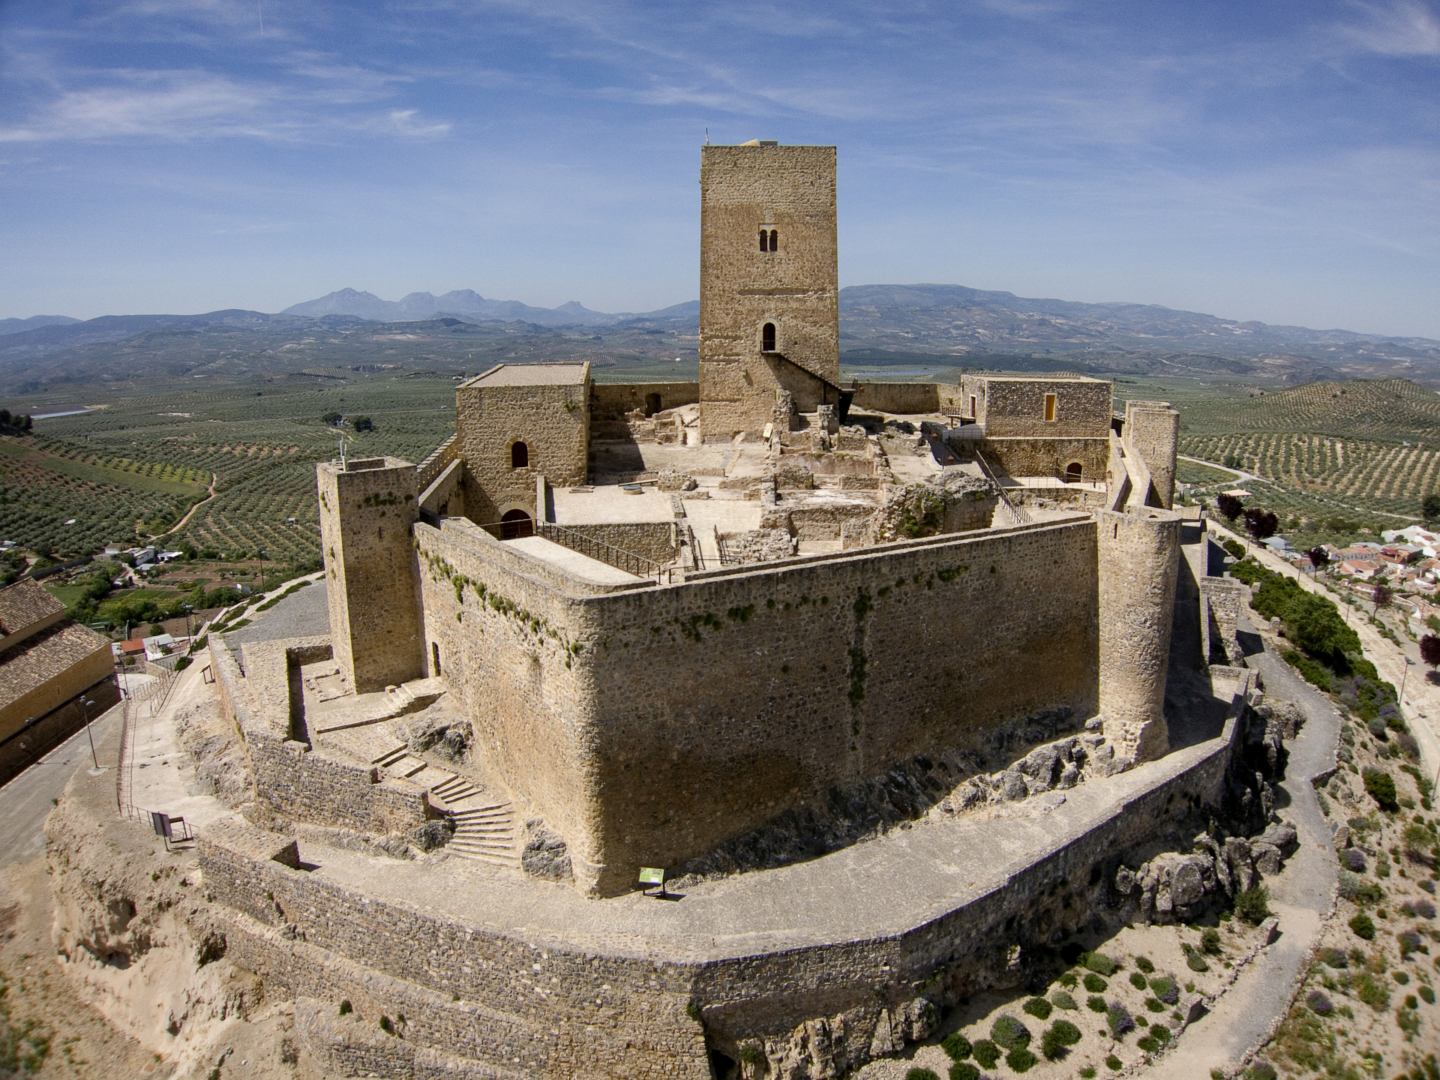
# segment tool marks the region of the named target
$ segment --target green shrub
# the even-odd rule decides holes
[[[1064,1056],[1067,1048],[1076,1045],[1081,1039],[1080,1029],[1072,1023],[1063,1019],[1057,1021],[1043,1033],[1041,1041],[1042,1053],[1047,1060],[1056,1060]]]
[[[1053,1010],[1053,1006],[1045,997],[1036,996],[1026,1001],[1023,1006],[1024,1012],[1042,1021],[1049,1018]]]
[[[953,1062],[963,1061],[971,1056],[973,1048],[968,1039],[961,1033],[955,1032],[943,1038],[940,1045]]]
[[[1244,1074],[1246,1080],[1276,1080],[1277,1076],[1276,1070],[1268,1062],[1257,1061]]]
[[[1075,971],[1067,971],[1060,976],[1058,980],[1061,985],[1067,989],[1074,989],[1077,985],[1079,980]]]
[[[1244,559],[1246,554],[1244,546],[1233,538],[1226,538],[1223,542],[1222,546],[1228,554],[1237,559]]]
[[[1190,970],[1197,972],[1205,972],[1209,970],[1209,965],[1202,955],[1198,952],[1192,952],[1187,955],[1187,965]]]
[[[1138,972],[1132,972],[1129,978],[1131,985],[1137,989],[1142,990],[1146,988],[1147,984],[1145,976],[1142,973]]]
[[[1375,978],[1368,972],[1362,972],[1353,983],[1358,998],[1361,1002],[1370,1006],[1377,1011],[1383,1011],[1389,1004],[1389,989],[1383,981]]]
[[[1081,956],[1081,964],[1089,970],[1105,977],[1112,976],[1119,966],[1115,960],[1097,952],[1087,952]]]
[[[1394,779],[1387,772],[1374,768],[1366,768],[1362,774],[1366,791],[1372,796],[1380,807],[1388,812],[1398,811],[1397,793]]]
[[[999,1016],[992,1024],[990,1034],[992,1041],[1007,1051],[1028,1046],[1031,1040],[1031,1035],[1027,1028],[1017,1019],[1007,1014]]]
[[[1134,958],[1137,969],[1148,976],[1153,973],[1155,969],[1154,963],[1144,956],[1137,956]]]
[[[1235,911],[1242,919],[1256,926],[1270,916],[1268,887],[1260,884],[1250,889],[1239,892],[1235,898]]]
[[[1168,1005],[1175,1005],[1179,998],[1179,992],[1173,979],[1166,976],[1161,976],[1150,980],[1150,988],[1160,1001]]]
[[[987,1069],[993,1068],[1001,1056],[1000,1048],[994,1043],[989,1040],[981,1040],[976,1042],[973,1047],[974,1058],[982,1068]]]
[[[1104,1013],[1108,1011],[1108,1006],[1103,997],[1097,995],[1093,995],[1088,998],[1086,1003],[1088,1008],[1092,1011],[1098,1013]]]
[[[1104,993],[1108,988],[1108,983],[1098,975],[1093,973],[1087,973],[1084,977],[1083,983],[1086,990],[1092,993]]]
[[[173,669],[178,673],[184,671],[193,663],[193,659],[189,656],[181,656],[176,662]]]
[[[1368,914],[1362,911],[1349,920],[1349,926],[1353,933],[1364,940],[1369,941],[1374,939],[1376,931],[1374,923]]]
[[[950,1080],[980,1080],[980,1072],[976,1066],[967,1062],[956,1062],[951,1065],[948,1075]]]
[[[1202,932],[1201,943],[1202,951],[1210,955],[1219,955],[1221,951],[1221,939],[1218,930],[1214,928],[1207,928]]]
[[[1120,1071],[1122,1067],[1122,1062],[1118,1057],[1112,1054],[1106,1058],[1105,1063],[1107,1067],[1113,1071]]]
[[[940,1077],[933,1071],[929,1069],[916,1067],[908,1070],[905,1075],[905,1080],[940,1080]]]
[[[1140,1049],[1148,1054],[1153,1054],[1159,1051],[1161,1044],[1151,1036],[1146,1035],[1137,1040],[1137,1045]]]
[[[1060,990],[1052,993],[1050,999],[1055,1006],[1060,1009],[1070,1011],[1075,1011],[1078,1007],[1074,997],[1066,991]]]
[[[1080,1069],[1079,1076],[1084,1080],[1094,1080],[1097,1074],[1097,1070],[1092,1066],[1088,1066]]]
[[[739,1054],[741,1062],[753,1067],[762,1065],[767,1061],[762,1048],[754,1044],[746,1044],[740,1047]],[[939,1079],[934,1073],[927,1070],[911,1070],[929,1073],[929,1076]]]
[[[1156,1013],[1164,1012],[1166,1008],[1165,1004],[1152,996],[1145,999],[1145,1005],[1148,1011]]]
[[[353,1009],[351,1002],[347,999],[340,1001],[339,1008],[339,1015],[344,1016],[352,1013]]]
[[[1015,1073],[1024,1073],[1029,1071],[1037,1062],[1035,1055],[1025,1047],[1018,1047],[1009,1052],[1006,1056],[1006,1063]]]
[[[394,1024],[388,1016],[382,1015],[379,1020],[379,1027],[387,1034],[394,1034]]]

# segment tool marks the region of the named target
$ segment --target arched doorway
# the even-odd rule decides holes
[[[534,532],[532,517],[525,510],[515,509],[505,513],[501,520],[501,540],[508,540],[533,536]]]
[[[528,467],[528,447],[526,443],[522,441],[518,441],[511,445],[511,466],[516,469]]]
[[[762,328],[762,352],[768,353],[772,353],[776,351],[776,328],[774,323],[766,322]]]
[[[1081,463],[1077,462],[1067,464],[1065,478],[1066,482],[1078,482],[1082,480],[1083,471]]]
[[[645,408],[644,413],[647,418],[654,416],[657,412],[661,411],[661,395],[658,393],[648,393],[645,398]]]

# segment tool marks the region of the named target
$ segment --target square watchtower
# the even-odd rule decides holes
[[[827,146],[782,146],[770,141],[737,146],[707,146],[702,149],[701,202],[700,389],[703,434],[708,438],[729,438],[738,432],[757,433],[772,419],[777,391],[789,390],[799,411],[809,411],[823,403],[838,404],[838,262],[835,147]]]

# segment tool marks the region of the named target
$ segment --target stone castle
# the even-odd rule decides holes
[[[210,648],[217,686],[253,769],[256,812],[201,836],[207,886],[235,912],[225,936],[241,961],[294,990],[305,1036],[343,1068],[399,1076],[723,1076],[745,1046],[759,1047],[781,1076],[832,1076],[926,1034],[936,1009],[999,978],[1014,944],[1075,928],[1109,886],[1117,853],[1185,812],[1226,798],[1236,714],[1251,684],[1237,673],[1215,693],[1231,714],[1222,738],[1171,750],[1164,705],[1182,560],[1182,516],[1172,507],[1178,415],[1167,403],[1130,401],[1117,417],[1111,383],[1087,377],[966,374],[957,382],[841,384],[839,364],[835,148],[756,144],[703,148],[699,383],[598,384],[586,364],[499,365],[457,387],[456,434],[419,465],[384,456],[317,465],[330,636]],[[867,919],[833,909],[825,874],[839,872],[853,891],[868,849],[898,822],[1063,790],[1081,813],[1027,838],[1023,865],[932,881]],[[435,851],[375,878],[337,848],[305,863],[293,838],[323,826]],[[1012,825],[972,823],[962,839],[916,829],[907,873],[924,879],[970,844],[979,852]],[[335,1027],[331,997],[372,1013],[410,1017],[409,1041],[359,1040]],[[662,868],[692,892],[682,904],[635,907],[640,868]]]

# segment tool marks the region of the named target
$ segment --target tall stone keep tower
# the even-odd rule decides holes
[[[370,692],[424,676],[425,662],[423,623],[417,561],[410,530],[417,516],[417,467],[398,459],[387,457],[317,464],[321,531],[334,659],[356,693]]]
[[[787,390],[797,410],[810,411],[820,404],[838,404],[838,257],[836,203],[836,149],[829,146],[786,146],[763,142],[739,146],[707,146],[702,149],[701,190],[700,392],[702,433],[708,438],[729,438],[738,433],[756,433],[777,418],[776,406]]]

